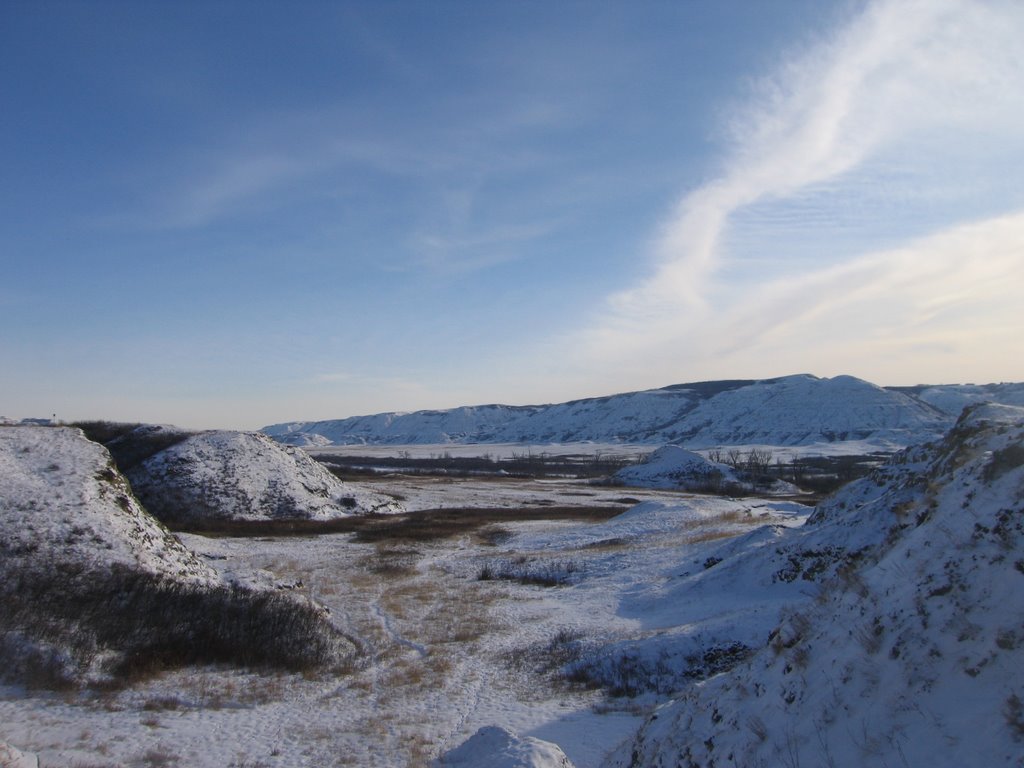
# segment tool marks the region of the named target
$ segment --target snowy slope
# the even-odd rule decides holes
[[[691,447],[750,444],[798,445],[845,440],[872,440],[881,448],[901,447],[937,437],[954,422],[956,414],[934,407],[911,390],[888,389],[848,376],[821,379],[807,374],[760,381],[725,381],[688,384],[553,405],[516,407],[495,405],[409,413],[391,413],[330,421],[285,423],[265,427],[262,431],[282,442],[300,445],[345,444],[407,444],[528,442],[621,442],[647,444],[677,443]],[[993,396],[1012,395],[1016,390],[999,391]]]
[[[850,376],[821,379],[805,375],[786,377],[723,393],[700,403],[684,420],[667,431],[671,440],[694,446],[751,444],[796,445],[824,442],[871,439],[894,445],[907,445],[946,429],[950,421],[947,417],[901,393],[891,391]]]
[[[14,426],[0,428],[0,475],[3,479],[0,550],[4,555],[5,565],[39,563],[87,563],[92,567],[108,569],[115,564],[190,580],[213,581],[213,572],[193,555],[175,537],[140,507],[123,477],[117,472],[107,451],[72,428]]]
[[[139,505],[105,449],[87,440],[77,428],[0,427],[0,595],[5,609],[0,616],[0,675],[42,683],[62,685],[81,680],[102,680],[119,658],[109,649],[98,648],[91,634],[77,630],[77,609],[90,601],[78,599],[108,582],[122,584],[124,574],[140,574],[149,581],[183,585],[200,592],[220,583],[216,575]]]
[[[162,520],[178,523],[194,523],[202,520],[303,518],[308,519],[326,519],[353,514],[401,511],[401,505],[393,499],[353,487],[342,482],[301,450],[279,444],[259,433],[216,431],[191,435],[125,470],[133,488],[148,510]],[[160,427],[141,427],[151,432]]]
[[[1001,383],[997,384],[976,385],[972,384],[954,385],[922,386],[905,388],[897,388],[938,409],[953,416],[958,416],[966,406],[987,402],[993,402],[1024,407],[1024,383]]]
[[[77,427],[0,427],[0,603],[0,677],[44,688],[102,684],[108,687],[152,669],[215,662],[299,669],[339,663],[354,647],[331,625],[321,607],[274,589],[256,588],[224,580],[141,507],[105,447],[91,441]]]
[[[777,765],[870,766],[900,765],[1019,766],[1024,734],[1024,563],[1024,409],[983,405],[966,414],[943,441],[905,451],[872,477],[857,481],[815,512],[805,525],[758,552],[738,540],[729,543],[762,577],[815,587],[802,603],[792,603],[762,651],[727,672],[690,687],[678,700],[661,708],[610,763],[616,766],[732,766]],[[706,573],[724,575],[739,568],[739,563],[719,562]],[[799,553],[784,540],[802,541]],[[670,586],[664,598],[679,597]]]
[[[388,413],[308,423],[287,423],[264,428],[263,432],[285,443],[297,445],[320,445],[325,438],[331,444],[358,444],[365,443],[404,444],[490,441],[498,430],[536,411],[534,407],[518,407],[499,405],[483,405],[407,413]]]

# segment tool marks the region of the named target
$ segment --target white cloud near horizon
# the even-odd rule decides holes
[[[729,121],[730,142],[720,175],[684,196],[664,223],[653,249],[654,267],[649,276],[614,296],[592,326],[569,341],[582,350],[575,363],[592,368],[627,364],[663,368],[669,381],[693,369],[708,373],[742,369],[747,376],[764,374],[765,343],[772,341],[776,357],[806,360],[794,370],[829,369],[844,329],[829,324],[848,311],[843,321],[872,330],[846,351],[848,372],[870,376],[862,361],[904,339],[904,371],[913,366],[913,344],[938,343],[952,330],[943,319],[955,310],[963,313],[957,337],[998,335],[997,326],[1024,319],[1003,293],[1024,288],[1020,266],[1024,219],[991,202],[987,216],[963,214],[975,222],[961,228],[958,221],[931,222],[901,250],[862,251],[839,262],[824,255],[799,278],[787,277],[785,261],[772,247],[772,220],[753,229],[762,239],[761,257],[745,255],[757,280],[727,283],[723,274],[731,259],[724,242],[736,217],[756,204],[782,208],[791,200],[815,214],[814,238],[828,238],[827,210],[813,212],[814,196],[826,188],[841,201],[846,182],[871,190],[873,175],[885,176],[890,164],[899,166],[905,198],[897,206],[880,199],[875,212],[896,222],[943,185],[974,184],[970,171],[999,174],[999,146],[1014,141],[1024,120],[1024,56],[1018,43],[1024,33],[1024,5],[1008,2],[959,2],[955,0],[884,0],[872,3],[831,36],[787,59],[774,74],[755,84],[752,96]],[[947,154],[959,162],[960,177],[947,179],[943,166]],[[799,209],[786,226],[799,227]]]

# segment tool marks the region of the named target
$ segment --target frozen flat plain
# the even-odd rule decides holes
[[[652,633],[673,620],[622,609],[661,584],[692,547],[767,524],[798,525],[808,510],[791,502],[707,497],[659,491],[600,487],[569,480],[460,479],[394,476],[365,481],[368,489],[396,494],[410,510],[446,508],[607,507],[650,501],[640,511],[603,521],[507,519],[440,539],[384,537],[368,542],[349,534],[297,537],[227,538],[181,535],[182,540],[214,567],[247,581],[270,582],[305,593],[330,609],[334,622],[357,641],[363,653],[346,675],[322,678],[209,668],[174,671],[118,692],[52,694],[5,688],[0,696],[1,739],[39,755],[41,765],[92,768],[103,766],[424,766],[486,725],[500,725],[559,744],[579,768],[600,765],[609,752],[635,731],[654,700],[611,699],[603,693],[568,684],[557,676],[553,661],[560,637],[597,645]],[[513,563],[571,571],[564,584],[552,587],[478,578],[485,567]]]

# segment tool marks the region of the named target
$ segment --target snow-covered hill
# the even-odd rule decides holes
[[[973,384],[955,385],[922,386],[893,389],[907,393],[949,414],[958,415],[966,406],[989,402],[994,402],[1009,405],[1024,406],[1024,383],[999,383],[995,384],[977,385]]]
[[[0,544],[6,563],[45,564],[88,563],[91,569],[122,566],[191,581],[208,582],[216,580],[212,571],[181,544],[177,538],[142,509],[125,480],[116,469],[108,452],[101,446],[86,439],[78,429],[57,427],[11,426],[0,428],[0,475],[2,479],[2,536]]]
[[[757,573],[764,589],[792,590],[784,618],[755,655],[724,673],[688,687],[678,700],[659,709],[611,763],[616,766],[720,766],[783,765],[861,766],[922,765],[1019,766],[1024,742],[1024,458],[1024,408],[979,406],[967,412],[942,441],[904,451],[873,476],[857,481],[819,507],[804,527],[779,532],[757,547],[753,537],[765,538],[765,529],[728,543],[698,578],[742,585],[749,600],[750,576]],[[675,577],[645,609],[668,608],[696,595],[692,572]],[[748,622],[737,616],[732,631]]]
[[[766,472],[771,454],[755,450],[747,454],[748,469],[714,461],[676,445],[666,445],[650,453],[642,463],[621,469],[612,476],[612,481],[626,486],[716,493],[725,492],[742,496],[751,493],[765,495],[795,495],[800,493],[800,488],[783,480],[769,476]]]
[[[260,433],[218,431],[189,434],[164,427],[144,426],[110,444],[115,454],[125,442],[147,443],[158,442],[165,433],[171,434],[167,446],[124,469],[133,489],[148,510],[162,520],[176,524],[192,524],[215,520],[300,519],[325,519],[354,514],[402,511],[401,505],[394,499],[357,488],[342,482],[301,450],[279,444]]]
[[[80,429],[63,427],[0,426],[0,606],[0,677],[42,687],[115,683],[154,667],[218,661],[302,669],[338,661],[353,648],[330,624],[319,607],[275,591],[225,582],[140,505],[104,447],[87,439]]]
[[[869,440],[882,449],[898,448],[938,437],[952,425],[964,405],[984,398],[1009,403],[1024,402],[1024,384],[885,388],[848,376],[820,378],[804,374],[760,381],[737,380],[695,383],[551,405],[518,407],[493,405],[407,413],[390,413],[317,422],[293,422],[267,426],[262,431],[281,442],[299,445],[352,444],[387,444],[605,442],[649,444],[675,443],[697,448],[720,445],[800,445],[847,440]]]
[[[667,445],[651,453],[641,464],[624,468],[612,476],[615,482],[625,485],[641,487],[706,491],[717,491],[727,484],[736,484],[739,480],[732,468],[727,465],[709,460],[698,454],[674,445]]]

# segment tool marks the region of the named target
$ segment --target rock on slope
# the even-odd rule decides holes
[[[855,482],[819,508],[805,526],[806,531],[831,531],[835,549],[821,546],[805,552],[818,557],[793,560],[792,579],[819,582],[815,598],[790,609],[764,649],[727,672],[690,687],[680,698],[660,709],[610,762],[615,766],[871,766],[902,765],[1019,766],[1024,740],[1024,409],[982,405],[966,413],[942,441],[903,452],[874,476]],[[821,563],[831,569],[835,578],[820,580]]]
[[[117,454],[125,442],[141,443],[160,439],[162,433],[178,434],[180,439],[129,467],[122,464],[135,492],[148,510],[163,521],[174,524],[195,525],[206,521],[274,519],[328,519],[345,515],[402,511],[401,505],[392,498],[355,488],[342,482],[301,450],[276,443],[263,434],[227,431],[216,431],[193,434],[174,432],[171,428],[145,426],[111,443],[111,450]]]
[[[78,428],[0,427],[0,603],[0,673],[11,679],[40,686],[111,683],[155,665],[218,661],[301,668],[339,660],[350,648],[317,607],[280,594],[225,583],[140,506],[105,448],[86,439]]]
[[[681,443],[691,447],[750,444],[795,445],[870,438],[883,447],[900,447],[939,436],[956,418],[906,392],[883,388],[851,376],[820,378],[805,374],[758,381],[703,382],[550,405],[518,407],[495,405],[409,413],[391,413],[330,421],[285,423],[266,427],[262,430],[282,442],[295,444],[350,443],[412,444],[530,442],[582,442]]]

